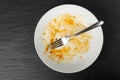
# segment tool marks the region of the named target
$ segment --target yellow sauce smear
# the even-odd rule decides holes
[[[86,28],[82,21],[80,21],[78,16],[75,16],[68,13],[67,13],[60,15],[52,20],[50,21],[49,22],[46,27],[45,31],[43,33],[43,37],[44,43],[46,46],[45,52],[49,54],[46,55],[50,56],[49,57],[49,58],[57,62],[68,61],[66,62],[72,61],[75,56],[77,56],[81,58],[82,58],[82,55],[88,51],[90,46],[90,40],[91,36],[88,32],[80,35],[71,39],[68,43],[68,44],[65,45],[61,47],[54,49],[50,50],[50,52],[48,53],[48,44],[55,41],[56,40],[64,36],[69,35],[75,34],[77,32]]]

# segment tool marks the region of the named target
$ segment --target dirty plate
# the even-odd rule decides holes
[[[99,27],[91,31],[92,38],[90,42],[90,48],[88,52],[83,55],[83,59],[80,60],[75,63],[65,64],[58,63],[52,60],[47,56],[44,53],[44,49],[45,47],[42,40],[41,41],[41,36],[44,30],[44,28],[48,23],[49,21],[55,17],[64,13],[68,13],[73,14],[77,16],[82,16],[84,23],[88,26],[89,26],[97,22],[98,21],[97,19],[91,12],[84,8],[80,6],[68,4],[64,4],[66,5],[61,5],[54,8],[53,8],[44,14],[38,23],[35,31],[34,38],[35,49],[36,49],[38,55],[45,65],[46,65],[50,68],[56,71],[64,73],[73,73],[78,72],[87,68],[88,67],[96,60],[100,53],[102,48],[103,42],[103,34],[102,29],[103,28]]]

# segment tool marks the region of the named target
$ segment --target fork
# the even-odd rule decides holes
[[[86,32],[100,26],[104,24],[104,21],[101,21],[97,22],[89,27],[75,34],[69,36],[65,36],[49,44],[48,46],[50,49],[54,49],[62,46],[68,43],[68,42],[71,38]]]

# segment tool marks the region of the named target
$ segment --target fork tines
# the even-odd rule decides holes
[[[63,45],[64,45],[61,39],[60,39],[58,40],[57,40],[49,44],[48,46],[52,49],[59,47]]]

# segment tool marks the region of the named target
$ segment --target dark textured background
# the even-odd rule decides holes
[[[0,0],[0,80],[87,80],[91,79],[94,80],[100,80],[104,79],[108,80],[120,80],[120,0]],[[64,74],[56,72],[50,69],[44,65],[37,55],[34,46],[34,31],[37,23],[43,14],[48,10],[56,6],[61,4],[65,4],[66,3],[71,3],[75,4],[80,5],[88,9],[96,15],[99,20],[104,20],[105,22],[104,27],[103,25],[104,37],[104,45],[101,53],[99,57],[93,65],[86,69],[80,72],[72,74]]]

